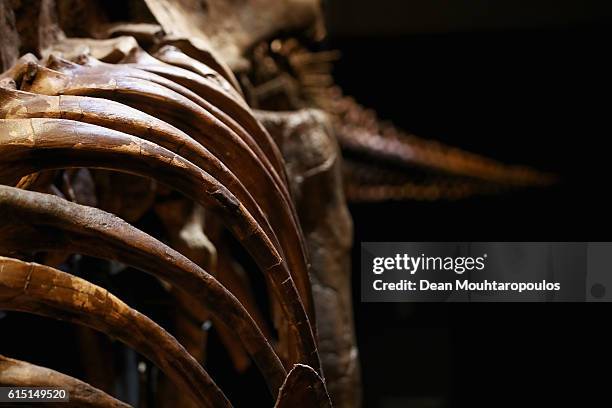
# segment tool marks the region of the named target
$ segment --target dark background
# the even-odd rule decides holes
[[[526,164],[561,175],[562,182],[554,188],[452,202],[419,203],[415,202],[351,205],[355,226],[354,266],[359,264],[359,243],[363,241],[610,241],[608,210],[610,73],[612,65],[609,61],[611,8],[605,1],[463,1],[441,0],[398,1],[335,0],[327,2],[330,47],[341,50],[343,57],[334,70],[337,82],[363,105],[376,108],[380,116],[422,137],[435,139],[507,162]],[[359,279],[354,279],[356,329],[362,361],[365,407],[544,406],[575,404],[579,406],[608,406],[605,379],[611,362],[610,304],[376,304],[359,302]]]

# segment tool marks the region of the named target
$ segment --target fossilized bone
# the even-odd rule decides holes
[[[97,125],[134,135],[150,141],[179,154],[212,175],[235,195],[258,220],[270,235],[273,231],[268,225],[267,217],[264,215],[252,196],[230,170],[204,147],[183,132],[166,123],[140,111],[119,103],[105,99],[76,96],[48,96],[0,88],[0,116],[7,119],[18,118],[64,118]]]
[[[21,109],[22,115],[25,111],[25,117],[39,116],[64,117],[70,117],[71,113],[79,118],[81,120],[87,121],[86,114],[82,108],[83,107],[77,104],[73,104],[73,110],[76,105],[82,109],[71,112],[69,108],[64,110],[60,109],[57,111],[43,109],[39,112],[41,109],[37,109],[36,106],[37,100],[32,99],[33,95],[27,95],[21,92],[22,99],[19,101],[14,98],[16,91],[13,95],[13,105],[8,107],[6,111],[11,113],[7,117],[19,116],[19,110]],[[40,106],[46,107],[50,106],[44,100]],[[59,107],[61,98],[58,99],[55,104]],[[29,96],[30,100],[25,100],[24,96]],[[41,102],[40,97],[39,97],[37,102]],[[28,68],[24,71],[28,74]],[[71,104],[69,103],[63,106],[68,106]],[[68,99],[65,95],[64,100]],[[316,367],[316,363],[312,365]],[[96,120],[88,119],[91,120],[95,122]],[[7,97],[6,99],[11,99]],[[108,107],[103,108],[107,109]]]
[[[294,228],[285,232],[289,233],[298,230],[288,193],[286,188],[271,169],[262,164],[242,139],[196,104],[169,89],[148,81],[132,78],[105,77],[101,75],[69,75],[36,66],[36,74],[31,82],[24,89],[34,92],[46,94],[71,94],[104,97],[117,100],[161,118],[183,130],[210,150],[217,158],[222,159],[227,166],[245,185],[261,191],[260,203],[271,209],[267,214],[276,214],[294,224]],[[303,247],[301,245],[286,253],[295,274],[294,278],[310,316],[314,316],[309,293],[308,275],[304,263],[304,255],[295,253]],[[165,101],[163,105],[154,104],[161,100]]]
[[[297,364],[290,371],[280,391],[279,395],[274,408],[290,408],[300,406],[323,408],[330,408],[332,405],[330,400],[326,393],[323,381],[313,369],[308,366]],[[313,387],[309,384],[315,384]]]
[[[215,237],[219,251],[217,274],[218,280],[235,295],[249,312],[267,338],[271,336],[271,331],[263,317],[263,314],[259,308],[253,294],[253,290],[250,286],[250,282],[243,268],[231,258],[231,254],[228,247],[224,243],[221,237]],[[240,371],[246,370],[250,362],[246,353],[243,347],[229,336],[227,330],[221,329],[219,334],[221,338],[228,350],[236,369]]]
[[[352,245],[352,223],[347,207],[342,188],[341,156],[328,117],[321,111],[302,110],[294,112],[257,112],[258,118],[273,134],[285,157],[298,211],[302,224],[309,253],[313,254],[311,267],[313,292],[318,319],[319,350],[325,374],[326,384],[331,398],[335,405],[343,407],[354,407],[359,405],[361,398],[358,354],[353,331],[353,314],[351,294],[351,276],[348,254]],[[317,197],[327,197],[322,201]]]
[[[187,58],[178,54],[168,58],[177,58],[174,65],[183,67],[196,73],[205,72],[209,72],[208,67],[212,68],[216,72],[215,77],[220,75],[227,80],[238,93],[242,94],[241,87],[232,70],[228,65],[213,52],[211,48],[207,46],[196,38],[191,39],[169,36],[165,36],[159,42],[159,46],[167,45],[175,48],[181,51]],[[164,58],[163,54],[158,57]]]
[[[99,99],[64,96],[60,98],[44,100],[45,97],[14,91],[0,89],[0,93],[4,94],[5,106],[2,110],[7,117],[30,117],[43,116],[72,118],[105,126],[143,136],[175,151],[179,151],[190,160],[217,177],[223,183],[228,186],[232,192],[238,191],[237,197],[245,202],[248,209],[252,211],[274,241],[277,241],[267,224],[267,218],[261,212],[249,194],[233,176],[231,172],[201,146],[183,133],[168,125],[138,111]],[[296,280],[306,293],[301,296],[306,299],[310,297],[310,288],[304,262],[304,255],[299,246],[289,246],[296,241],[283,240],[283,247],[292,267],[301,269],[295,272]],[[299,242],[300,238],[299,228],[290,219],[290,210],[285,209],[286,218],[280,217],[269,217],[278,231],[293,237]],[[258,195],[259,201],[267,214],[278,214],[280,203]]]
[[[506,191],[511,187],[494,183],[447,175],[433,175],[428,173],[407,175],[405,171],[374,163],[367,163],[362,161],[345,158],[342,169],[344,176],[344,188],[348,197],[354,202],[369,202],[383,200],[405,200],[409,198],[413,200],[431,201],[438,200],[456,200],[471,197],[476,195],[499,194]]]
[[[182,255],[116,217],[96,209],[67,202],[59,198],[0,185],[0,212],[2,252],[8,251],[47,250],[64,250],[118,261],[138,268],[170,283],[203,305],[238,334],[244,347],[255,360],[268,382],[271,392],[275,394],[285,375],[282,364],[247,312],[231,294],[211,276]]]
[[[45,49],[41,56],[45,59],[52,55],[60,55],[67,59],[74,59],[81,55],[91,55],[100,60],[111,63],[115,63],[120,61],[134,49],[138,47],[137,41],[132,36],[123,36],[118,38],[101,39],[79,38],[67,38],[55,43],[50,47]]]
[[[265,233],[240,202],[224,187],[206,173],[181,157],[157,145],[138,138],[97,126],[61,119],[17,119],[0,121],[0,135],[4,134],[0,146],[0,182],[11,184],[16,182],[24,175],[45,169],[75,167],[109,168],[155,178],[173,187],[219,215],[249,251],[269,280],[296,339],[296,358],[307,363],[314,368],[320,369],[314,336],[303,307],[288,270],[278,252]]]
[[[114,75],[121,77],[141,79],[161,85],[178,93],[192,101],[211,114],[229,128],[248,145],[250,149],[272,175],[278,185],[282,187],[287,183],[283,161],[278,150],[267,133],[257,126],[255,120],[244,107],[237,112],[242,113],[250,129],[256,131],[257,139],[240,124],[224,111],[224,106],[230,106],[231,114],[237,111],[231,108],[237,105],[235,98],[226,97],[222,100],[217,100],[217,107],[186,87],[143,70],[122,65],[104,64],[90,58],[84,58],[80,61],[91,69],[84,69],[85,75],[99,75],[103,77],[107,75]],[[80,72],[81,66],[54,59],[48,66],[64,72]]]
[[[84,39],[65,37],[54,20],[54,0],[23,0],[29,22],[20,22],[27,39],[15,30],[13,4],[0,3],[0,62],[6,69],[16,60],[18,48],[37,53],[25,57],[0,77],[0,182],[56,195],[67,200],[1,187],[12,198],[11,211],[3,212],[0,202],[0,244],[14,256],[41,259],[49,265],[59,265],[76,252],[124,262],[161,278],[164,286],[174,297],[179,309],[197,320],[214,312],[212,319],[238,370],[246,369],[249,353],[263,372],[274,395],[284,380],[276,407],[330,407],[327,386],[335,406],[359,407],[359,378],[356,349],[352,331],[347,254],[350,243],[350,225],[340,183],[340,164],[334,137],[351,156],[343,164],[345,192],[354,200],[454,198],[511,187],[549,183],[553,178],[526,168],[510,167],[407,135],[385,125],[335,88],[330,72],[334,52],[312,53],[297,41],[273,39],[282,31],[284,36],[320,30],[321,16],[317,0],[229,2],[225,0],[133,0],[122,14],[130,21],[113,21],[106,3],[76,0],[59,0],[60,20]],[[224,228],[231,229],[265,275],[279,339],[277,343],[253,297],[249,281],[233,258]],[[154,213],[162,219],[164,239],[181,255],[111,215],[69,203],[65,200],[97,205],[115,212],[134,223]],[[191,252],[178,232],[188,225],[196,227],[199,243],[209,238],[218,252],[218,282],[204,273],[213,250],[203,245]],[[292,109],[318,107],[329,114],[331,127],[322,112],[260,113],[260,118],[273,130],[275,141],[250,111],[251,106]],[[170,205],[175,198],[186,208],[201,205],[208,221],[205,228]],[[197,357],[202,333],[192,332],[193,338],[181,337]],[[130,188],[121,188],[123,182],[142,192],[141,199],[129,196]],[[201,373],[190,378],[193,389],[201,390]],[[83,19],[75,18],[84,8],[90,11]],[[211,405],[228,403],[219,396]],[[103,220],[121,228],[109,230]],[[317,349],[316,310],[320,343]],[[197,404],[206,405],[201,394]],[[269,64],[281,57],[280,65]]]
[[[158,365],[175,383],[179,387],[201,405],[208,407],[224,407],[231,406],[222,392],[204,370],[171,335],[145,316],[137,312],[103,289],[80,279],[46,266],[26,262],[0,256],[0,307],[6,310],[28,312],[84,325],[106,333],[126,343]]]
[[[57,388],[66,390],[69,395],[69,401],[61,403],[62,406],[80,408],[78,407],[93,408],[126,408],[130,406],[97,389],[86,383],[69,376],[50,369],[25,362],[13,359],[0,355],[0,386],[23,387]]]
[[[143,217],[155,202],[160,185],[154,180],[140,177],[129,174],[97,169],[91,169],[90,172],[92,176],[95,192],[94,197],[97,203],[95,206],[106,211],[116,215],[129,222],[135,222]],[[92,205],[85,202],[74,200],[70,200],[80,204]],[[85,169],[79,169],[80,172]]]
[[[280,345],[287,368],[299,362],[316,374],[299,380],[299,386],[317,390],[306,402],[329,404],[316,345],[313,305],[306,247],[289,188],[283,159],[273,140],[248,109],[233,73],[201,39],[172,35],[164,37],[155,26],[135,27],[128,24],[93,24],[108,35],[135,33],[159,59],[146,55],[128,38],[101,41],[66,37],[54,28],[51,38],[36,37],[33,49],[49,59],[46,68],[34,56],[27,56],[0,79],[0,183],[48,192],[66,199],[117,208],[91,188],[100,185],[107,191],[113,170],[150,178],[182,193],[224,224],[246,248],[267,279],[275,304],[282,312],[274,317],[279,324]],[[150,273],[191,296],[214,314],[218,323],[228,325],[229,332],[238,331],[244,347],[261,368],[274,396],[285,378],[284,367],[244,307],[215,280],[178,253],[110,215],[45,195],[2,186],[0,238],[4,251],[31,259],[31,251],[59,251],[63,254],[51,262],[58,265],[69,253],[80,253],[121,262]],[[222,406],[229,404],[202,369],[199,376],[191,375],[193,394],[199,405]],[[125,62],[114,66],[80,56],[78,65],[52,56],[57,51],[66,54],[90,53],[101,55],[106,62]],[[148,197],[127,217],[135,222],[149,210],[159,186],[144,187]],[[227,272],[225,278],[247,304],[253,303],[243,282]],[[39,9],[52,16],[53,1],[47,0]],[[275,8],[273,14],[295,17],[284,6]],[[42,266],[31,267],[46,271],[46,279],[61,273]],[[203,401],[206,384],[213,391],[208,402]],[[174,381],[185,381],[169,370]],[[172,232],[172,225],[166,224],[166,230]],[[299,7],[313,5],[304,1]],[[73,169],[85,167],[93,171]],[[199,382],[205,385],[195,390]]]
[[[164,77],[184,86],[234,118],[248,132],[258,141],[261,148],[274,165],[281,177],[285,172],[281,157],[275,144],[271,141],[269,136],[253,116],[243,99],[229,92],[225,86],[216,86],[219,81],[215,80],[211,81],[202,80],[212,77],[207,71],[201,70],[194,72],[182,68],[177,61],[166,58],[165,62],[149,55],[140,49],[136,49],[125,58],[122,63],[133,63],[135,67]],[[169,47],[164,47],[155,55],[160,56],[178,53],[175,51],[170,51]]]
[[[356,104],[354,100],[337,94],[338,90],[331,90],[330,109],[338,118],[335,124],[337,136],[345,149],[375,157],[390,163],[412,166],[422,166],[438,172],[477,179],[485,181],[514,186],[547,185],[554,181],[554,176],[545,174],[524,166],[505,166],[496,161],[437,143],[423,140],[389,126],[381,125],[377,117]]]
[[[180,198],[155,204],[155,212],[160,218],[169,236],[170,246],[189,259],[204,270],[214,276],[218,275],[217,270],[217,251],[213,243],[209,240],[204,231],[205,212],[202,207],[184,198]],[[174,316],[176,336],[190,353],[200,362],[205,362],[205,353],[208,331],[202,329],[202,324],[213,317],[208,309],[199,305],[196,299],[191,298],[180,291],[170,290],[180,312]]]
[[[259,154],[260,159],[265,161],[270,160],[279,174],[283,176],[285,171],[280,154],[268,135],[252,116],[242,98],[226,80],[204,64],[185,55],[174,47],[164,46],[155,55],[163,59],[158,59],[150,55],[140,48],[133,38],[127,37],[119,44],[107,49],[106,40],[92,40],[88,47],[102,43],[103,51],[86,48],[85,53],[72,50],[69,54],[61,48],[49,50],[70,56],[81,64],[101,68],[106,74],[117,71],[118,76],[130,76],[151,81],[175,90],[199,104],[244,137],[247,143],[253,143],[250,139],[251,133],[257,143],[256,152],[260,147],[266,155]],[[49,54],[51,58],[50,67],[57,69],[74,69],[78,67],[65,60],[60,60]],[[113,53],[121,55],[121,66],[100,64],[92,55],[97,55],[105,61],[114,61],[118,59],[108,56]],[[165,77],[172,81],[165,81],[157,76],[143,74],[142,70]],[[183,66],[193,67],[191,71],[181,68]],[[140,70],[129,70],[130,66]],[[121,43],[128,43],[126,47]],[[244,134],[245,129],[248,133]]]
[[[345,96],[335,84],[331,72],[331,62],[338,58],[337,54],[329,51],[312,52],[294,39],[283,40],[277,39],[259,45],[253,52],[253,59],[268,62],[255,64],[251,76],[255,85],[251,93],[257,106],[265,108],[279,98],[290,103],[283,109],[295,109],[314,106],[329,113],[333,121],[334,132],[344,152],[360,156],[347,159],[347,163],[353,162],[354,167],[345,169],[345,183],[349,199],[372,201],[391,199],[421,199],[460,198],[471,195],[515,187],[546,186],[555,182],[557,178],[553,175],[537,171],[526,166],[511,166],[433,141],[423,139],[380,121],[375,112],[359,105],[353,98]],[[389,172],[372,168],[372,162],[378,162],[381,170],[398,169],[409,176],[415,171],[435,176],[420,184],[415,176],[398,185],[393,179],[388,177]],[[378,178],[371,177],[372,170],[378,172]],[[290,66],[289,70],[281,67]]]
[[[307,29],[317,25],[321,18],[318,0],[284,0],[280,1],[262,0],[252,1],[238,9],[230,3],[220,0],[209,0],[204,3],[200,3],[190,0],[180,0],[176,2],[170,2],[166,0],[144,0],[151,12],[170,37],[189,38],[201,48],[213,48],[228,65],[238,68],[245,64],[244,59],[245,51],[258,42],[274,33],[287,29]]]

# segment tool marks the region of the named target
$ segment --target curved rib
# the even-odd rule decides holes
[[[58,388],[66,390],[69,395],[69,401],[61,403],[61,406],[80,408],[129,408],[131,406],[80,380],[53,370],[26,362],[8,358],[0,354],[0,386],[27,387]]]
[[[203,76],[177,66],[170,65],[151,56],[141,49],[137,49],[128,56],[128,58],[121,63],[161,76],[190,90],[221,109],[234,119],[249,133],[253,135],[266,155],[276,167],[282,177],[285,171],[283,158],[276,144],[268,133],[254,117],[246,103],[242,99],[229,94],[209,80],[209,76]]]
[[[251,195],[229,169],[205,148],[184,133],[170,125],[149,115],[119,103],[104,99],[74,96],[64,96],[56,97],[11,90],[0,87],[0,118],[24,118],[43,117],[71,119],[103,126],[112,129],[128,133],[156,143],[184,157],[213,176],[239,199],[259,223],[274,243],[281,248],[286,257],[301,296],[307,299],[310,295],[303,287],[310,282],[303,277],[307,272],[305,261],[305,252],[292,243],[303,241],[301,230],[297,228],[287,212],[279,213],[277,207],[270,207],[265,195],[256,194],[262,208],[256,202]],[[277,237],[284,237],[282,241],[278,242]]]
[[[249,252],[268,279],[294,335],[296,343],[297,360],[305,362],[319,370],[320,364],[313,332],[304,308],[287,267],[280,255],[261,228],[235,196],[208,174],[183,158],[159,146],[135,137],[101,127],[68,120],[52,119],[17,119],[13,120],[0,120],[0,183],[14,183],[23,176],[40,170],[73,167],[88,167],[115,170],[153,178],[179,191],[220,216],[224,223]]]
[[[146,316],[131,308],[104,289],[81,279],[49,267],[33,263],[28,263],[10,258],[0,257],[0,308],[31,313],[54,318],[90,327],[120,340],[153,362],[184,392],[188,393],[198,405],[209,407],[231,407],[230,403],[222,392],[195,359],[169,334]]]
[[[41,67],[27,90],[44,94],[64,94],[98,96],[119,101],[155,116],[181,129],[205,146],[235,174],[247,188],[262,192],[258,196],[258,202],[270,210],[269,214],[290,218],[295,227],[299,231],[297,217],[285,186],[277,181],[264,165],[253,154],[243,140],[217,121],[198,105],[173,91],[148,81],[130,78],[117,78],[100,74],[95,76],[79,75],[73,76]],[[305,254],[299,259],[287,258],[291,265],[294,279],[309,317],[314,324],[314,308]],[[299,239],[297,249],[306,254],[303,239]],[[294,245],[294,242],[288,242],[284,245]],[[284,254],[289,258],[293,252]]]
[[[262,372],[272,394],[276,395],[286,373],[278,357],[249,314],[235,297],[213,277],[181,254],[115,216],[98,209],[76,204],[52,195],[37,193],[0,185],[0,233],[0,245],[1,251],[25,251],[40,250],[69,251],[121,262],[132,266],[166,281],[189,295],[202,304],[239,337],[242,343]],[[13,235],[7,231],[20,231]]]
[[[204,69],[199,72],[195,72],[191,70],[163,61],[158,58],[153,56],[143,49],[139,47],[130,51],[118,64],[134,64],[169,68],[172,70],[163,72],[172,72],[176,73],[187,78],[195,79],[195,82],[202,82],[203,79],[207,87],[213,88],[216,92],[220,92],[244,107],[248,108],[248,105],[241,94],[235,92],[233,88],[229,86],[223,79],[219,80],[219,76],[217,72],[208,68],[204,63]],[[169,47],[174,48],[170,46],[164,46],[162,49]],[[160,55],[159,49],[156,56]]]
[[[333,408],[324,383],[315,370],[306,365],[296,364],[290,371],[282,387],[276,402],[273,408]]]
[[[229,128],[246,143],[251,150],[275,178],[278,183],[288,185],[283,162],[276,160],[280,156],[274,156],[266,142],[272,140],[255,140],[242,124],[238,122],[231,116],[219,107],[200,96],[188,88],[157,74],[139,69],[133,66],[122,64],[108,64],[87,56],[82,56],[77,64],[53,56],[48,59],[47,68],[72,75],[81,75],[106,77],[131,78],[149,81],[176,92],[195,103]]]
[[[224,89],[227,89],[236,94],[242,97],[242,92],[239,84],[231,69],[218,59],[210,52],[196,46],[187,40],[179,40],[171,41],[165,40],[166,44],[155,52],[155,57],[172,65],[180,66],[193,72],[207,76],[214,76],[215,80],[221,83]]]
[[[48,96],[13,90],[0,87],[0,118],[10,119],[41,118],[63,118],[101,126],[133,135],[152,142],[182,156],[213,176],[239,199],[274,241],[278,242],[265,214],[245,187],[225,165],[205,148],[186,134],[172,126],[154,117],[125,105],[107,99],[76,96]],[[291,231],[290,226],[279,222],[285,220],[280,217],[271,217],[272,222],[276,220],[276,231]]]

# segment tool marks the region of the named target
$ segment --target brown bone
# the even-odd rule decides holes
[[[228,94],[237,99],[243,99],[242,94],[232,87],[229,82],[214,69],[204,61],[191,57],[176,47],[171,45],[166,45],[155,51],[153,58],[166,64],[184,69],[184,70],[200,76],[209,80],[215,84]]]
[[[273,35],[277,32],[291,30],[304,30],[318,24],[320,29],[321,16],[319,0],[260,0],[244,2],[239,4],[222,0],[208,0],[204,3],[193,0],[144,0],[157,21],[170,36],[188,39],[196,44],[205,43],[199,48],[212,48],[233,68],[239,67],[244,53],[258,42]]]
[[[0,236],[2,251],[52,250],[69,251],[121,262],[142,270],[168,282],[189,295],[209,310],[238,335],[243,345],[261,369],[272,393],[276,394],[285,374],[282,364],[253,320],[235,297],[214,278],[184,256],[115,216],[95,208],[79,205],[51,195],[26,191],[0,185],[0,231],[4,231]]]
[[[311,279],[317,315],[319,350],[325,374],[326,386],[335,408],[356,408],[361,405],[359,361],[353,325],[353,314],[351,294],[351,270],[349,261],[352,242],[352,223],[343,192],[341,168],[343,164],[337,142],[333,135],[327,115],[321,111],[311,110],[301,110],[292,112],[257,112],[258,118],[269,129],[282,151],[288,164],[289,174],[295,192],[296,204],[305,233],[305,237],[311,257]]]
[[[326,392],[324,383],[317,373],[311,367],[304,365],[296,364],[290,371],[280,391],[279,396],[275,404],[274,408],[331,408],[332,404]]]
[[[50,69],[74,75],[92,75],[113,76],[127,78],[134,78],[149,81],[174,91],[195,103],[230,129],[246,143],[252,151],[271,173],[280,185],[286,184],[285,170],[280,156],[271,156],[269,144],[271,139],[261,139],[257,140],[238,122],[221,108],[205,99],[186,87],[165,78],[154,73],[139,69],[133,66],[122,64],[107,64],[90,57],[82,56],[79,60],[79,65],[52,56],[47,64]],[[268,153],[264,152],[261,146],[267,146]],[[272,163],[268,157],[279,160]]]
[[[196,104],[177,93],[151,82],[139,79],[105,76],[102,72],[92,76],[82,75],[74,76],[39,67],[36,76],[26,90],[46,94],[66,94],[94,96],[117,100],[151,114],[183,130],[205,146],[231,170],[243,183],[247,188],[260,191],[258,198],[260,205],[270,208],[269,214],[287,217],[287,222],[292,222],[299,232],[298,222],[286,186],[274,177],[274,173],[264,166],[252,152],[242,139]],[[304,248],[303,242],[298,233],[297,241],[288,238],[286,245],[295,245],[296,249],[285,254],[291,265],[294,279],[309,317],[314,323],[314,310],[310,285],[305,256],[299,257],[292,255]]]
[[[55,68],[62,70],[64,75],[54,70],[50,70],[38,65],[26,56],[22,58],[25,68],[19,68],[19,63],[14,70],[17,74],[27,71],[25,90],[45,94],[71,94],[101,96],[121,101],[149,113],[162,116],[167,122],[175,124],[204,144],[218,157],[232,166],[231,158],[235,156],[242,159],[242,168],[245,162],[255,162],[255,168],[261,168],[283,195],[286,203],[292,209],[291,202],[286,186],[252,137],[226,115],[222,116],[233,124],[234,128],[228,128],[223,121],[219,121],[207,108],[211,108],[213,112],[219,113],[219,109],[213,107],[188,89],[157,75],[125,66],[101,65],[96,69],[92,67],[85,67],[55,58],[50,58],[50,64]],[[163,110],[157,102],[163,99],[168,108],[176,108]],[[197,105],[193,100],[206,104],[207,109]],[[195,125],[194,118],[200,119]],[[240,176],[238,169],[234,172]],[[282,159],[279,166],[282,167]]]
[[[366,163],[362,161],[344,158],[342,166],[345,193],[351,202],[367,202],[387,200],[419,200],[423,201],[442,200],[451,200],[462,199],[470,196],[499,193],[510,187],[477,179],[446,175],[429,175],[421,181],[399,169],[388,168],[377,163]]]
[[[15,183],[24,175],[45,169],[80,167],[107,168],[153,178],[179,191],[219,215],[225,224],[250,253],[268,279],[281,306],[288,323],[293,330],[296,346],[294,359],[305,362],[320,371],[320,365],[313,331],[290,274],[280,255],[261,228],[235,196],[205,172],[179,156],[157,145],[135,137],[101,127],[68,120],[52,119],[17,119],[13,120],[0,120],[0,183]]]
[[[79,278],[46,266],[4,257],[0,257],[0,308],[31,313],[63,320],[93,328],[120,340],[152,361],[184,392],[189,394],[199,404],[206,407],[227,407],[232,406],[223,393],[205,371],[173,337],[147,317],[134,310],[104,289]]]
[[[558,181],[555,175],[540,172],[526,166],[507,165],[485,157],[434,141],[421,138],[388,124],[383,124],[375,113],[359,105],[353,98],[344,96],[337,86],[322,90],[321,104],[334,118],[334,132],[344,150],[356,152],[364,156],[369,162],[373,161],[383,162],[405,168],[423,168],[435,173],[470,178],[480,181],[515,187],[546,186]],[[477,190],[481,186],[475,185],[473,189]]]
[[[278,148],[270,136],[254,117],[252,113],[242,98],[225,91],[223,87],[217,86],[215,80],[209,80],[210,76],[203,73],[196,73],[180,67],[168,64],[149,55],[141,49],[136,49],[122,63],[130,63],[135,67],[164,77],[191,90],[196,94],[209,101],[232,117],[248,132],[253,135],[266,155],[282,176],[285,171],[284,162]]]
[[[266,232],[276,241],[268,220],[250,193],[226,166],[203,146],[181,131],[161,120],[125,105],[106,99],[66,95],[62,96],[50,96],[12,90],[0,87],[0,118],[12,119],[23,118],[64,118],[97,125],[134,135],[157,144],[182,156],[213,176],[237,197],[254,216]],[[283,231],[291,226],[277,224],[278,231]]]
[[[81,408],[128,408],[131,406],[114,398],[100,390],[84,382],[69,376],[50,369],[25,362],[13,359],[0,355],[0,386],[23,387],[56,388],[66,390],[69,396],[69,401],[60,403],[58,406]]]
[[[135,38],[128,36],[107,39],[77,38],[65,38],[53,44],[42,53],[43,58],[53,55],[60,55],[68,59],[75,58],[85,53],[95,57],[106,62],[114,63],[119,61],[125,57],[131,50],[139,46]]]
[[[257,204],[252,196],[227,167],[201,145],[179,130],[151,116],[124,105],[104,99],[73,96],[53,97],[0,88],[0,117],[15,118],[47,117],[72,119],[103,126],[147,139],[181,155],[213,176],[239,199],[259,223],[275,244],[277,235],[287,237],[279,244],[288,259],[294,275],[307,273],[303,264],[304,255],[296,245],[290,245],[293,241],[291,237],[297,240],[301,239],[301,232],[289,218],[288,212],[284,211],[285,218],[274,212],[278,208],[267,206],[268,202],[261,194],[257,194],[261,207]],[[307,278],[296,276],[297,281],[308,282]],[[273,223],[272,227],[268,224],[268,220]],[[275,232],[271,231],[274,226]]]
[[[191,39],[181,38],[166,35],[164,38],[159,41],[159,46],[169,46],[174,47],[186,56],[192,61],[185,65],[186,69],[196,68],[195,72],[201,68],[192,62],[199,62],[212,69],[219,74],[229,83],[230,83],[236,92],[242,95],[242,91],[239,83],[232,69],[222,60],[217,57],[216,54],[199,39],[195,38]]]

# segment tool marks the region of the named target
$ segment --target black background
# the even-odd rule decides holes
[[[476,1],[456,2],[447,9],[435,8],[449,2],[334,1],[328,9],[330,30],[329,46],[342,50],[343,57],[334,70],[337,82],[363,105],[376,108],[380,116],[423,137],[435,139],[507,162],[526,164],[559,174],[564,181],[554,188],[452,202],[420,203],[415,202],[351,205],[355,226],[354,266],[359,264],[359,243],[363,241],[516,241],[610,241],[608,191],[609,159],[610,31],[610,11],[605,2],[543,2]],[[612,360],[610,356],[609,304],[376,304],[359,302],[359,279],[354,279],[355,318],[363,371],[365,407],[506,406],[548,406],[571,403],[581,406],[609,405],[604,378]]]

